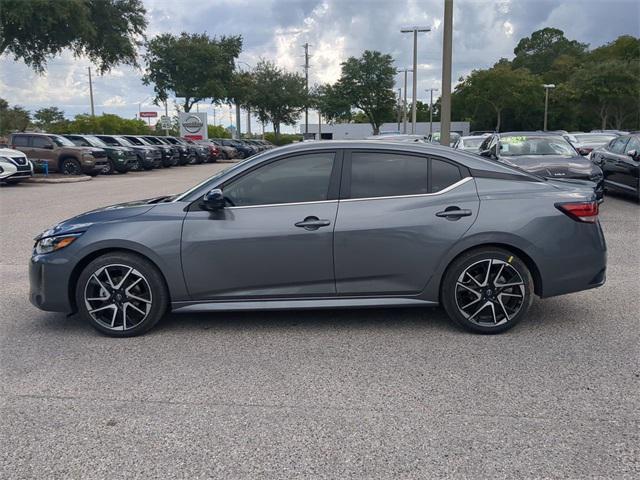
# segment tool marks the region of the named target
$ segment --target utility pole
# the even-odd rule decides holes
[[[443,48],[442,87],[440,121],[440,141],[441,145],[450,146],[451,108],[451,81],[452,59],[452,40],[453,0],[445,0],[444,5],[443,40]]]
[[[556,87],[555,86],[554,84],[544,84],[543,86],[545,89],[545,105],[544,114],[543,131],[547,131],[547,127],[548,123],[547,121],[548,117],[548,110],[549,90]]]
[[[168,113],[168,104],[166,99],[164,103],[165,107],[165,116],[167,119],[169,118]],[[168,131],[167,125],[165,122],[165,127],[164,132],[165,130],[165,136],[168,136],[169,132]]]
[[[401,118],[402,98],[402,89],[398,87],[397,113],[397,128],[398,132],[400,132]]]
[[[431,136],[433,132],[433,92],[439,90],[436,88],[432,88],[425,91],[430,92],[430,105],[429,110],[430,116],[429,114],[430,119],[429,134]]]
[[[413,33],[413,85],[412,112],[412,129],[411,133],[415,135],[416,119],[417,83],[417,36],[418,32],[430,32],[430,28],[414,26],[409,28],[401,29],[401,33]]]
[[[249,106],[247,106],[247,133],[248,137],[251,137],[251,111]]]
[[[309,60],[309,52],[308,50],[310,45],[306,42],[303,46],[304,50],[305,63],[303,67],[305,72],[305,91],[308,98],[309,91],[309,67],[310,69]],[[305,105],[305,135],[309,133],[308,128],[309,125],[308,120],[308,107],[309,106]]]
[[[411,69],[405,68],[401,70],[398,71],[404,73],[404,91],[403,114],[403,131],[402,133],[406,134],[407,132],[407,73],[412,71]]]
[[[236,116],[236,139],[240,140],[241,136],[241,114],[240,105],[238,101],[236,100],[235,104]]]
[[[86,67],[88,68],[89,83],[90,93],[91,114],[92,117],[95,117],[94,102],[93,92],[91,71],[90,67]]]

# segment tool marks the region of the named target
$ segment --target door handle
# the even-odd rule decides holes
[[[458,207],[452,206],[447,208],[443,211],[438,212],[435,214],[437,217],[446,218],[452,220],[456,220],[462,217],[471,216],[473,211],[466,209],[461,209]]]
[[[304,228],[309,231],[316,230],[321,227],[328,226],[332,223],[328,220],[320,219],[314,216],[310,216],[301,221],[294,224],[297,227]]]

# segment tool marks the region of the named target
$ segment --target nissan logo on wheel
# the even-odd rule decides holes
[[[198,133],[203,126],[203,121],[199,117],[194,115],[189,115],[182,123],[183,128],[188,132],[193,133]]]

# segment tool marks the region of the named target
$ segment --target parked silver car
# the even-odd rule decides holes
[[[143,333],[157,323],[168,309],[176,312],[378,306],[443,306],[450,317],[469,330],[484,333],[502,332],[522,320],[535,296],[548,297],[598,287],[605,282],[606,246],[598,218],[598,205],[592,188],[562,180],[544,179],[486,158],[436,145],[371,141],[331,142],[297,143],[266,152],[219,173],[180,195],[160,197],[95,210],[62,222],[38,236],[30,265],[31,303],[44,310],[76,312],[101,332],[115,336],[129,336]]]

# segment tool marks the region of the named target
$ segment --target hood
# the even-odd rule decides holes
[[[504,157],[500,157],[500,161],[505,164],[512,165],[531,173],[548,178],[582,178],[589,179],[601,173],[599,168],[588,159],[582,156],[568,157],[552,155],[522,155],[524,156]]]
[[[146,213],[156,204],[169,197],[167,196],[153,198],[123,203],[101,208],[86,212],[61,222],[38,235],[35,240],[46,237],[84,231],[96,223],[102,223],[116,221],[140,215]]]
[[[26,157],[26,155],[22,152],[21,151],[7,148],[0,148],[0,156],[7,157],[17,157],[15,156],[22,157]]]

